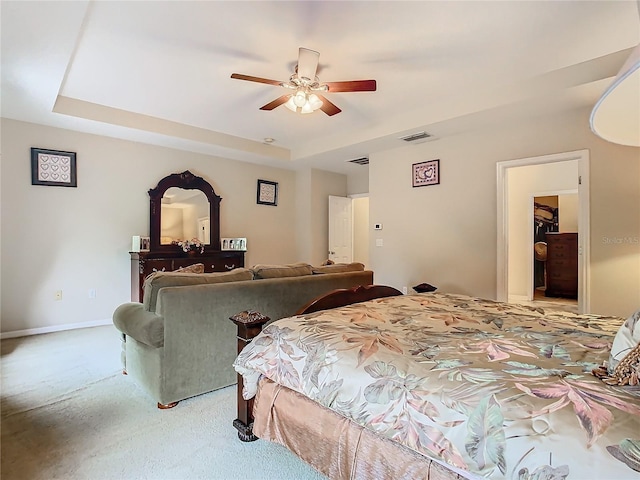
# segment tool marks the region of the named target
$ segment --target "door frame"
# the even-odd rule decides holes
[[[585,149],[575,151],[497,162],[496,166],[497,180],[497,257],[496,296],[498,301],[508,302],[508,221],[508,189],[507,174],[509,169],[533,165],[539,165],[574,160],[578,160],[578,173],[579,177],[578,188],[578,236],[579,240],[578,251],[578,305],[580,313],[590,313],[590,202],[589,151]]]

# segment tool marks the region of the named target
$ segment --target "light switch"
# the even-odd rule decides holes
[[[382,247],[383,245],[383,239],[376,239],[375,243],[376,245],[376,247]]]

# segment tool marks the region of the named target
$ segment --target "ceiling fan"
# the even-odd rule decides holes
[[[288,81],[280,81],[235,73],[231,74],[231,78],[284,87],[294,91],[281,96],[261,107],[260,110],[271,110],[283,104],[293,112],[310,113],[318,109],[330,116],[340,113],[341,109],[324,97],[321,93],[331,93],[369,91],[376,91],[376,80],[358,80],[334,82],[321,82],[316,75],[318,66],[319,52],[300,47],[298,61],[295,71],[290,77]]]

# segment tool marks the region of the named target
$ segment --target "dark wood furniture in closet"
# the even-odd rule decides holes
[[[149,190],[150,204],[150,251],[131,252],[131,301],[136,302],[142,302],[144,279],[150,274],[156,271],[171,271],[197,263],[204,263],[205,272],[221,272],[244,266],[244,251],[222,251],[220,243],[220,203],[222,198],[217,195],[211,185],[203,178],[195,175],[188,171],[172,174],[160,180],[156,187]],[[209,206],[209,234],[210,244],[205,245],[203,253],[184,252],[181,247],[174,243],[162,243],[161,229],[162,223],[162,205],[165,192],[172,187],[187,190],[198,190],[206,196]]]
[[[546,232],[547,251],[546,268],[546,283],[545,296],[550,297],[556,297],[577,298],[578,290],[578,233],[556,233]]]
[[[235,268],[244,267],[244,251],[212,251],[192,256],[177,250],[177,252],[154,253],[150,252],[131,252],[131,302],[142,302],[144,281],[147,276],[157,271],[173,271],[179,268],[199,263],[204,264],[205,272],[222,272],[231,270]]]

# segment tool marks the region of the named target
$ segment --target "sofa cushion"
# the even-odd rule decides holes
[[[364,264],[357,262],[353,262],[348,264],[345,263],[337,264],[324,265],[312,268],[313,274],[332,273],[341,273],[357,271],[364,271]]]
[[[242,268],[237,268],[226,272],[218,272],[197,274],[193,273],[175,272],[157,272],[145,280],[143,303],[144,309],[152,312],[156,312],[156,303],[158,292],[162,287],[177,286],[183,286],[209,284],[250,280],[254,277],[250,269]]]
[[[204,273],[204,264],[200,263],[190,265],[186,266],[176,269],[175,272],[189,273],[193,273],[200,274]]]
[[[143,284],[143,289],[148,279],[153,277],[159,273],[193,273],[200,274],[204,273],[204,264],[200,263],[194,264],[182,267],[170,272],[160,271],[155,271],[145,277],[145,284]]]
[[[296,264],[276,265],[254,265],[251,269],[254,279],[280,278],[285,277],[293,277],[307,275],[312,275],[312,265],[305,263],[294,263]]]

